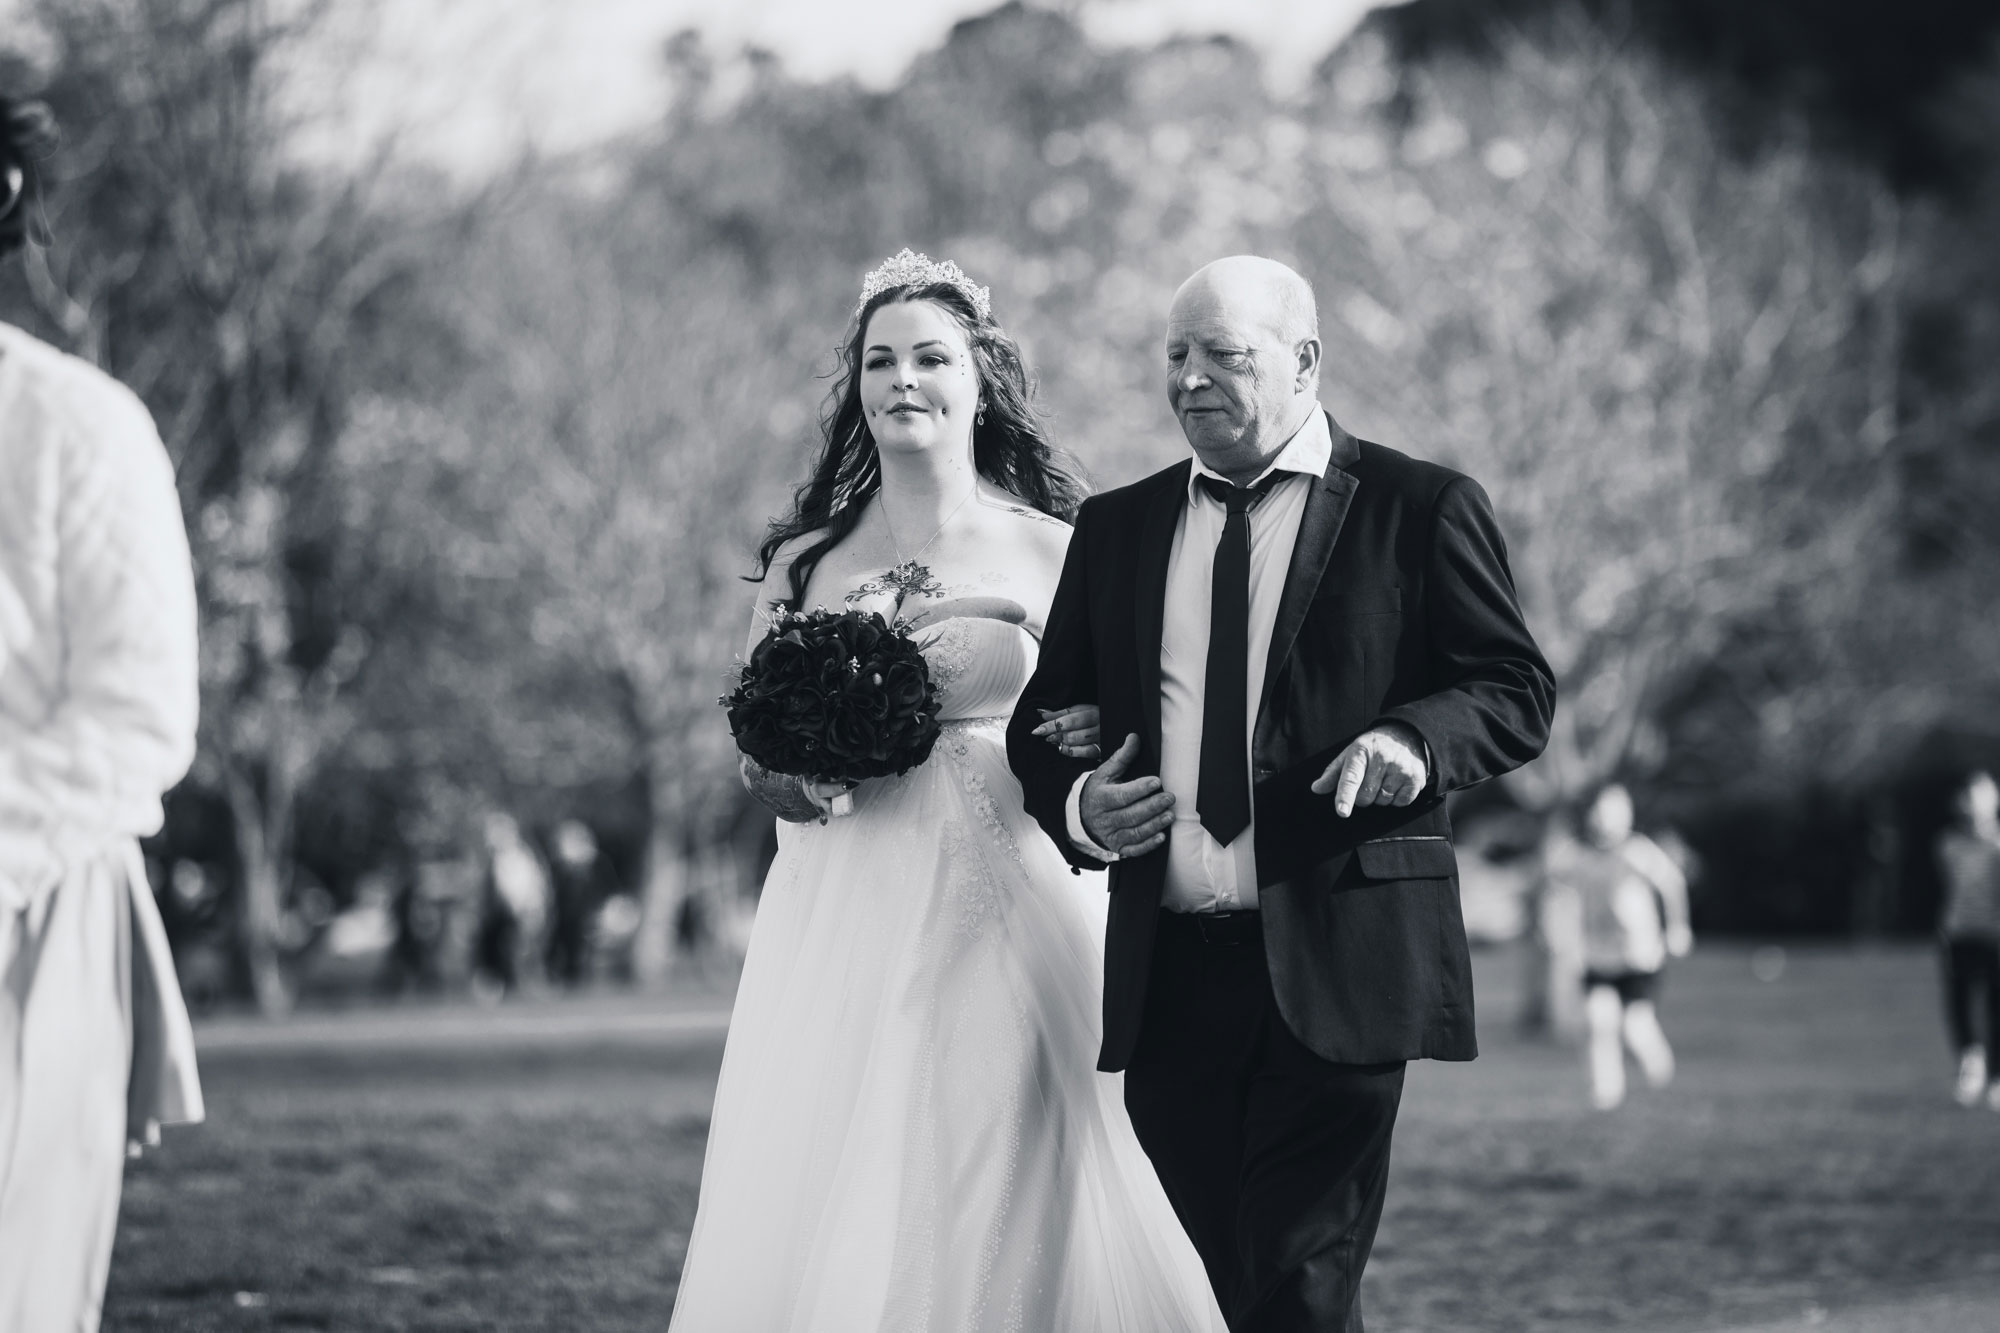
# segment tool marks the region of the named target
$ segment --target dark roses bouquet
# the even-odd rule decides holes
[[[922,652],[900,624],[892,625],[878,613],[850,610],[839,612],[822,609],[783,613],[740,668],[736,688],[721,699],[739,750],[768,771],[817,780],[856,783],[867,778],[902,774],[926,761],[940,733],[938,695]]]

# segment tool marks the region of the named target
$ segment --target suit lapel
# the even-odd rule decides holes
[[[1334,449],[1326,469],[1313,488],[1300,521],[1300,525],[1276,617],[1258,713],[1258,730],[1262,730],[1272,693],[1282,668],[1291,654],[1311,602],[1315,596],[1358,484],[1350,469],[1359,456],[1359,443],[1328,416]]]
[[[1161,740],[1161,673],[1160,658],[1171,549],[1176,526],[1185,505],[1191,463],[1185,463],[1168,473],[1159,492],[1147,504],[1136,557],[1135,651],[1138,658],[1140,693],[1148,753],[1158,759]]]

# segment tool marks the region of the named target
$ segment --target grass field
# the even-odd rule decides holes
[[[1662,1009],[1681,1056],[1681,1078],[1607,1116],[1586,1110],[1577,1054],[1511,1036],[1513,958],[1479,956],[1484,1054],[1475,1064],[1414,1066],[1399,1127],[1389,1203],[1365,1296],[1373,1333],[1461,1330],[1697,1330],[1756,1324],[1813,1327],[1849,1308],[2000,1309],[2000,1115],[1953,1107],[1931,955],[1922,950],[1794,950],[1781,980],[1756,981],[1744,949],[1711,948],[1673,973]],[[316,1020],[279,1035],[225,1023],[203,1034],[210,1120],[131,1166],[106,1311],[106,1329],[632,1330],[665,1328],[694,1204],[718,1050],[715,996],[668,1003],[623,999]],[[1894,1327],[1983,1328],[1979,1314],[1951,1314]]]

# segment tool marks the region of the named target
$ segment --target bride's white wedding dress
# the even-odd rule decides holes
[[[926,653],[943,688],[945,729],[929,761],[905,776],[863,784],[851,815],[822,824],[780,824],[780,850],[763,892],[733,1014],[711,1124],[700,1200],[671,1328],[683,1333],[928,1333],[963,1330],[1159,1333],[1225,1329],[1196,1255],[1128,1124],[1117,1077],[1097,1073],[1104,889],[1073,874],[1026,813],[1005,756],[1004,727],[1033,664],[1034,640],[1012,624],[965,618],[943,621]]]

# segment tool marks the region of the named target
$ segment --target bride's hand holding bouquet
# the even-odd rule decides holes
[[[853,788],[868,778],[904,774],[927,759],[940,732],[938,692],[920,646],[902,622],[891,622],[873,610],[819,610],[782,612],[739,668],[735,689],[721,699],[740,752],[760,769],[797,780],[801,791],[824,819],[851,811]]]

